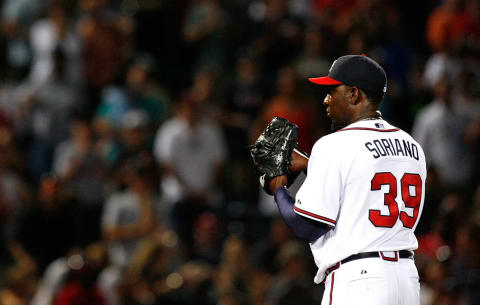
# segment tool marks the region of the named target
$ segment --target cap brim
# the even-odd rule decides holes
[[[309,81],[316,84],[321,85],[339,85],[343,83],[327,76],[324,77],[310,78],[309,77]]]

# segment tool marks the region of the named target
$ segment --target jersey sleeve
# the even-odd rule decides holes
[[[338,150],[331,146],[321,139],[314,146],[308,165],[308,174],[297,194],[294,209],[296,213],[303,216],[326,224],[330,226],[335,226],[341,202],[341,191],[343,187],[343,183],[341,166],[342,162],[338,154]]]

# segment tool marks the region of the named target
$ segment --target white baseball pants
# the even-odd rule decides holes
[[[399,305],[420,305],[420,289],[418,272],[414,263],[413,259],[400,258],[396,261],[389,261],[379,258],[367,258],[351,261],[342,265],[328,275],[325,281],[325,290],[322,301],[322,305]]]

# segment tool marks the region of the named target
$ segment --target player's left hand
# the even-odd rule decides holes
[[[255,143],[249,147],[251,156],[256,167],[260,174],[260,183],[267,194],[273,195],[270,189],[270,182],[274,177],[286,175],[291,175],[292,179],[288,179],[287,184],[292,184],[298,174],[291,171],[290,168],[293,150],[297,148],[298,144],[296,140],[298,135],[298,126],[283,118],[274,117],[261,134]]]

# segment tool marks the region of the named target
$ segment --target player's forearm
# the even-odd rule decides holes
[[[288,191],[285,187],[282,187],[277,189],[274,196],[275,200],[280,211],[281,216],[294,233],[298,238],[303,239],[311,243],[315,242],[319,238],[329,230],[323,224],[299,215],[293,211],[294,199],[290,195]]]

